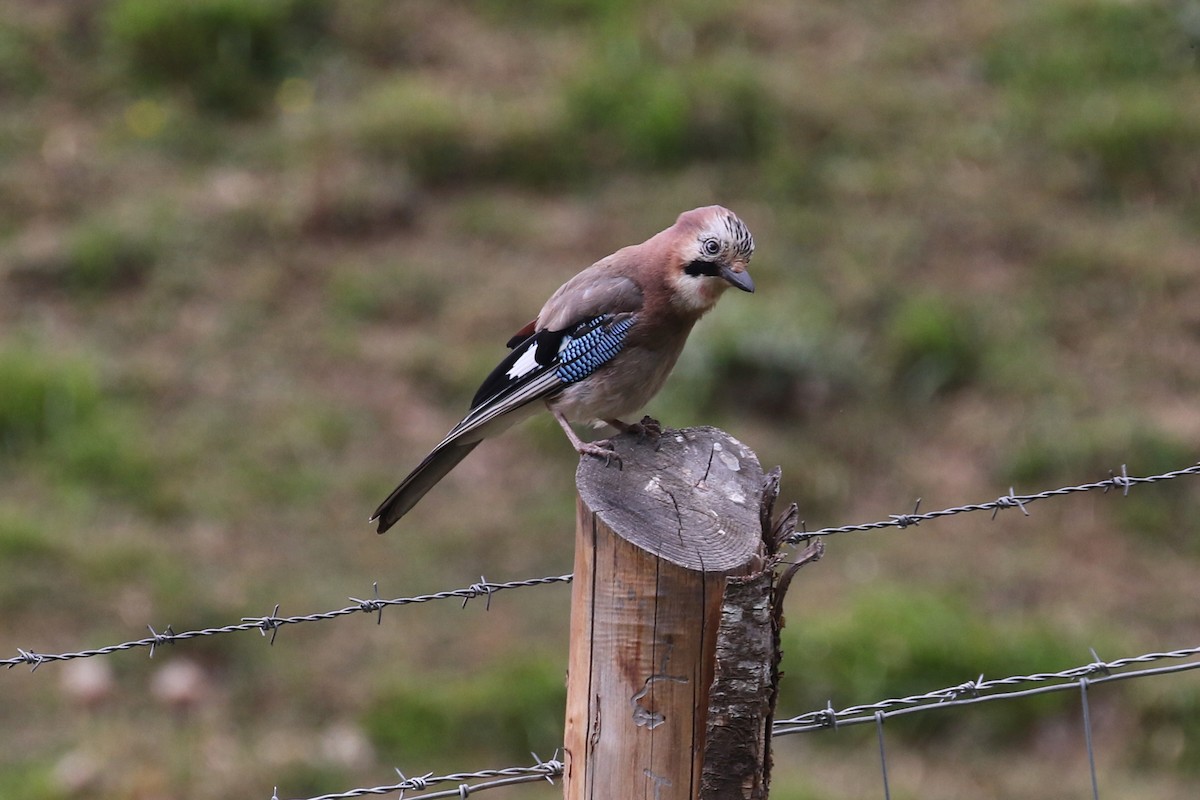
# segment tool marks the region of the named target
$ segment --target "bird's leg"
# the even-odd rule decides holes
[[[629,424],[617,419],[609,419],[603,420],[609,425],[624,433],[632,433],[638,436],[644,441],[656,442],[664,432],[660,422],[647,415],[637,423]]]
[[[588,455],[599,458],[603,458],[607,467],[612,460],[621,466],[621,457],[615,453],[612,443],[607,440],[590,443],[583,442],[575,433],[566,419],[559,411],[551,408],[551,413],[562,428],[575,450],[581,455]]]

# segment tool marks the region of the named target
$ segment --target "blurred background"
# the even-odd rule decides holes
[[[561,282],[596,259],[667,227],[681,210],[716,202],[732,207],[756,234],[755,295],[728,296],[698,327],[669,385],[647,410],[670,425],[718,424],[784,470],[782,498],[798,502],[809,529],[949,506],[1105,478],[1113,468],[1142,476],[1195,463],[1200,446],[1200,3],[1098,0],[857,2],[750,0],[257,0],[6,0],[0,26],[0,655],[73,650],[258,616],[326,611],[378,590],[390,597],[571,571],[575,456],[551,419],[538,419],[482,446],[385,538],[365,523],[369,512],[456,420],[514,333]],[[561,743],[569,589],[552,586],[504,593],[485,604],[443,603],[284,629],[273,646],[252,632],[0,674],[0,797],[203,798],[299,796],[395,782],[394,766],[413,774],[526,764]],[[1184,479],[1115,496],[1073,496],[1018,511],[927,522],[918,529],[836,537],[791,588],[780,715],[867,702],[991,677],[1040,671],[1199,643],[1200,483]],[[1090,797],[1077,697],[1067,694],[889,721],[889,766],[893,797]],[[1192,674],[1097,687],[1091,694],[1101,792],[1128,798],[1195,798],[1200,791],[1200,684]],[[874,730],[847,729],[779,741],[774,798],[837,800],[881,794]],[[559,788],[528,786],[487,796],[556,797]]]

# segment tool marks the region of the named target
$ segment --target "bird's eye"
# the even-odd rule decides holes
[[[717,239],[709,238],[704,241],[702,246],[705,254],[711,256],[717,255],[721,249],[720,244]]]

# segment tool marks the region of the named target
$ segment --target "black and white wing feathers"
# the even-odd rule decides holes
[[[628,312],[593,316],[561,331],[538,330],[519,343],[484,381],[475,395],[469,412],[376,510],[370,521],[379,520],[378,532],[384,533],[484,438],[507,427],[525,416],[522,412],[538,401],[549,398],[566,386],[585,379],[617,355],[622,349],[626,335],[638,316]]]

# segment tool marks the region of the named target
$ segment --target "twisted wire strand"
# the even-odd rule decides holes
[[[244,617],[239,623],[175,633],[169,625],[161,633],[150,627],[150,636],[103,647],[63,653],[47,654],[18,648],[18,656],[0,660],[0,665],[10,669],[19,665],[28,665],[35,670],[43,664],[105,655],[137,648],[149,648],[150,658],[161,645],[197,638],[236,632],[257,630],[273,644],[279,629],[287,625],[323,621],[360,613],[374,613],[377,617],[377,623],[381,622],[383,609],[387,607],[419,604],[450,599],[461,599],[464,605],[473,598],[486,597],[489,609],[491,595],[503,590],[569,582],[573,576],[567,574],[492,584],[481,577],[480,582],[467,587],[422,595],[387,599],[378,597],[378,583],[374,584],[374,597],[363,599],[350,597],[354,604],[336,610],[297,616],[279,616],[279,605],[275,606],[271,614],[261,617]]]
[[[422,776],[409,778],[398,770],[401,781],[394,784],[365,788],[359,788],[337,793],[320,795],[305,800],[348,800],[359,797],[375,795],[398,794],[401,799],[408,797],[412,800],[429,800],[446,797],[464,797],[483,790],[523,783],[545,781],[554,784],[554,778],[562,776],[564,767],[557,756],[545,762],[534,755],[536,763],[526,767],[513,767],[464,772],[435,776],[431,773]],[[413,796],[406,794],[412,791],[422,792],[428,788],[441,783],[458,783],[454,789]],[[279,800],[277,792],[270,800]],[[479,783],[470,784],[466,781],[484,781]]]
[[[1200,661],[1146,669],[1118,671],[1130,666],[1168,660],[1192,658],[1200,654],[1199,646],[1170,651],[1149,653],[1105,662],[1099,659],[1058,672],[1048,672],[986,680],[982,676],[962,684],[912,696],[885,699],[877,702],[834,710],[831,705],[789,718],[775,721],[772,735],[778,736],[815,730],[876,722],[876,712],[888,717],[927,710],[1051,692],[1078,689],[1080,680],[1088,680],[1088,685],[1185,671],[1200,668]],[[1038,686],[1016,691],[995,691],[1002,688],[1032,684]]]
[[[773,723],[772,733],[774,737],[859,724],[875,724],[878,728],[885,785],[887,781],[886,757],[883,748],[882,726],[885,718],[990,701],[1013,699],[1051,692],[1077,690],[1083,682],[1089,687],[1102,683],[1176,673],[1200,668],[1200,660],[1143,669],[1119,671],[1131,666],[1200,656],[1200,646],[1161,652],[1152,652],[1106,662],[1096,657],[1094,661],[1057,672],[1044,672],[986,680],[982,676],[966,683],[925,693],[833,710],[832,705]],[[371,795],[398,794],[400,800],[431,800],[438,798],[463,797],[492,788],[562,777],[564,766],[555,753],[554,759],[543,761],[536,756],[533,766],[456,773],[435,777],[430,774],[409,779],[400,772],[401,782],[389,785],[355,789],[309,798],[305,800],[344,800]],[[417,795],[406,794],[413,791],[423,791],[438,783],[457,783],[456,788]],[[1034,685],[1013,691],[994,691],[999,688]],[[483,781],[467,785],[470,780]]]
[[[1200,474],[1200,462],[1188,467],[1156,475],[1137,477],[1128,476],[1126,465],[1122,465],[1120,474],[1111,473],[1109,478],[1099,481],[1063,487],[1025,495],[1017,495],[1010,486],[1010,493],[988,502],[964,505],[918,514],[920,499],[912,513],[890,515],[888,519],[870,523],[829,527],[814,531],[800,530],[788,537],[786,543],[795,544],[820,536],[826,536],[891,528],[903,529],[932,519],[979,511],[991,511],[993,520],[1000,509],[1017,508],[1026,516],[1030,515],[1026,506],[1039,500],[1076,493],[1101,490],[1105,493],[1114,489],[1120,489],[1125,496],[1134,485],[1162,482],[1186,476]]]
[[[1152,653],[1105,662],[1100,660],[1058,672],[1039,673],[988,680],[983,678],[931,692],[834,710],[831,703],[824,708],[775,722],[772,733],[779,736],[846,725],[873,723],[880,727],[886,717],[955,706],[1074,689],[1084,682],[1088,685],[1200,669],[1200,661],[1136,670],[1117,671],[1129,666],[1200,655],[1200,646],[1166,652]],[[387,599],[379,597],[377,582],[370,598],[349,598],[354,604],[330,611],[296,616],[279,616],[279,605],[267,616],[242,618],[239,623],[177,633],[169,626],[160,632],[150,627],[150,636],[104,647],[57,654],[46,654],[18,648],[18,656],[0,660],[2,667],[28,665],[34,670],[46,663],[105,655],[137,648],[148,648],[151,658],[159,645],[232,632],[256,630],[273,643],[281,626],[327,620],[360,613],[374,613],[379,624],[385,608],[461,598],[464,607],[469,600],[485,596],[489,608],[492,594],[503,590],[571,582],[571,574],[497,583],[481,580],[467,587],[428,594]],[[1010,493],[988,502],[964,505],[919,514],[919,500],[911,513],[889,515],[889,519],[871,523],[798,531],[786,540],[793,545],[820,536],[893,528],[904,529],[932,519],[977,511],[992,511],[993,519],[1000,510],[1015,507],[1028,516],[1027,505],[1038,500],[1087,491],[1121,489],[1126,496],[1132,486],[1200,474],[1200,463],[1181,469],[1144,477],[1129,477],[1125,467],[1108,479],[1024,495]],[[514,784],[553,779],[563,774],[563,765],[557,758],[544,762],[536,758],[536,765],[408,778],[401,773],[400,783],[319,796],[308,800],[329,800],[398,793],[401,800],[410,792],[421,792],[420,800],[459,796]],[[456,788],[427,793],[429,786],[449,782],[458,783]],[[1035,683],[1034,687],[1002,692],[997,689]]]
[[[453,598],[462,599],[464,606],[469,600],[484,596],[490,608],[491,595],[502,590],[570,582],[573,575],[566,574],[491,584],[481,577],[480,582],[463,588],[410,597],[384,599],[379,597],[377,582],[374,586],[374,597],[365,599],[350,597],[354,605],[326,612],[280,618],[278,604],[268,616],[243,618],[239,623],[177,633],[168,625],[161,633],[148,625],[150,636],[103,647],[64,653],[50,654],[17,648],[17,656],[0,660],[0,666],[10,668],[25,664],[36,670],[41,664],[105,655],[137,648],[148,648],[151,658],[159,646],[189,639],[256,629],[273,643],[280,628],[287,625],[333,619],[358,613],[375,613],[379,623],[384,607],[417,604]],[[786,539],[789,544],[797,544],[816,537],[891,528],[903,529],[916,526],[923,521],[977,511],[992,511],[994,517],[1001,509],[1017,507],[1028,516],[1027,505],[1038,500],[1080,492],[1119,489],[1127,495],[1131,486],[1170,480],[1185,476],[1200,474],[1200,462],[1188,467],[1156,475],[1131,478],[1123,465],[1120,474],[1113,473],[1105,480],[1058,488],[1027,495],[1016,495],[1010,487],[1010,493],[988,502],[958,506],[930,512],[918,513],[920,500],[912,513],[890,515],[889,519],[870,523],[821,528],[815,531],[799,530]]]

